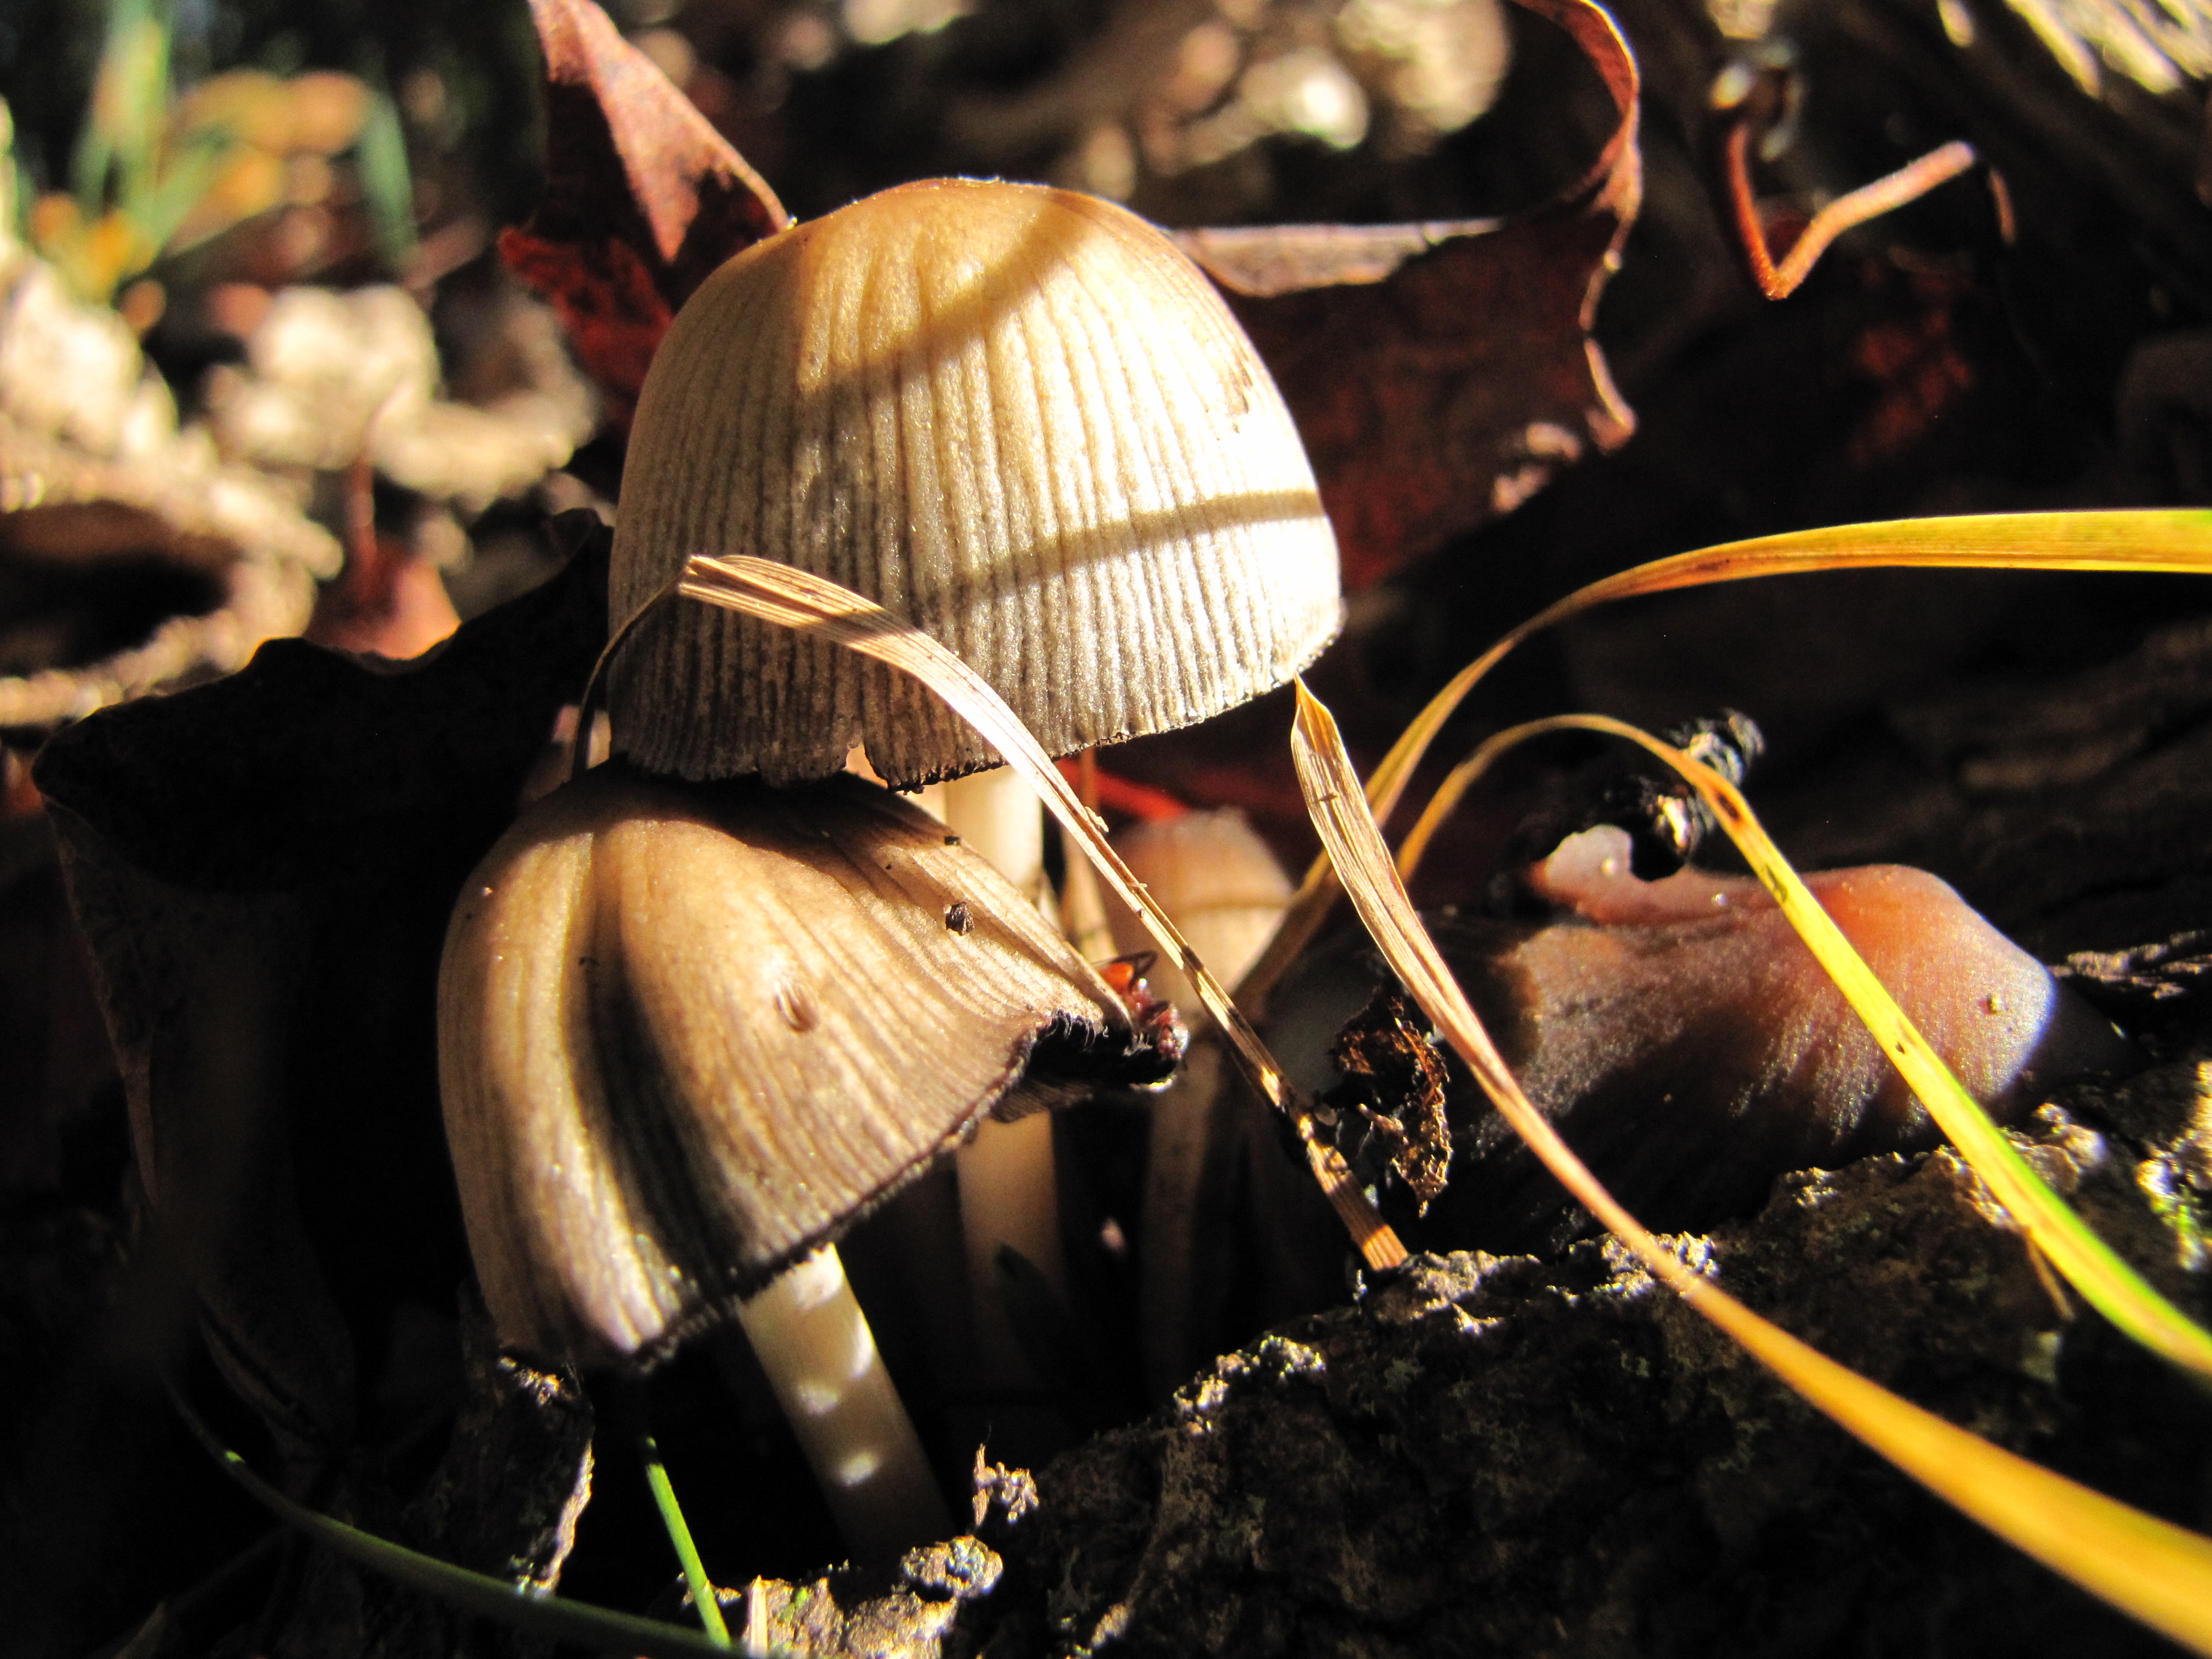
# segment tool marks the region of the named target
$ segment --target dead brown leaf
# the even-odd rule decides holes
[[[1445,1188],[1452,1155],[1451,1133],[1446,1117],[1448,1068],[1420,1027],[1414,1011],[1403,997],[1388,988],[1378,988],[1365,1007],[1341,1029],[1330,1050],[1330,1059],[1351,1079],[1367,1086],[1375,1102],[1354,1101],[1369,1130],[1380,1143],[1388,1168],[1407,1184],[1423,1214]]]
[[[1299,226],[1187,232],[1180,240],[1214,279],[1268,362],[1297,422],[1340,539],[1347,588],[1364,587],[1453,536],[1510,510],[1589,449],[1612,450],[1632,433],[1635,417],[1614,389],[1589,325],[1641,200],[1637,65],[1612,20],[1591,0],[1516,0],[1569,33],[1601,77],[1620,118],[1590,169],[1553,204],[1517,218],[1425,225]]]
[[[1282,386],[1312,457],[1343,550],[1346,585],[1356,588],[1520,502],[1583,453],[1616,447],[1633,430],[1633,416],[1615,392],[1589,324],[1640,200],[1637,68],[1623,38],[1595,0],[1516,0],[1566,32],[1597,71],[1619,116],[1611,137],[1583,176],[1545,208],[1510,219],[1368,226],[1299,225],[1185,232],[1182,244],[1222,289]],[[623,422],[672,313],[714,266],[788,222],[766,185],[590,0],[532,0],[550,67],[547,195],[529,225],[501,239],[508,264],[558,307],[586,363]]]

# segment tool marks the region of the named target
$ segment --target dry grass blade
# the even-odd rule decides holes
[[[1650,562],[1578,590],[1518,626],[1456,675],[1419,714],[1369,780],[1366,794],[1376,820],[1387,819],[1429,745],[1476,683],[1515,646],[1557,623],[1612,600],[1758,576],[1875,567],[1936,567],[2185,574],[2212,573],[2212,514],[2201,511],[2113,511],[1911,520],[1824,528],[1740,542]],[[1942,1127],[2054,1264],[2101,1313],[2139,1340],[2200,1376],[2212,1376],[2212,1340],[2116,1258],[2014,1153],[1835,933],[1841,956],[1814,947]],[[1239,988],[1248,1006],[1256,1006],[1279,972],[1320,927],[1338,887],[1324,859],[1310,868],[1275,938]],[[1730,786],[1724,801],[1692,777],[1732,836],[1756,822]],[[1800,907],[1782,906],[1806,938],[1833,927],[1808,894]],[[1469,757],[1459,788],[1498,752],[1510,733]],[[1653,740],[1625,726],[1605,726],[1644,744]],[[1426,822],[1411,854],[1417,859],[1434,822]],[[1773,867],[1788,870],[1767,842]]]
[[[1387,823],[1427,750],[1474,687],[1506,655],[1528,639],[1577,614],[1619,599],[1754,577],[1868,568],[1967,568],[2115,573],[2212,574],[2212,513],[2198,510],[2116,510],[1917,519],[1827,527],[1735,542],[1649,562],[1577,590],[1516,627],[1455,676],[1417,715],[1368,779],[1366,794],[1378,820]],[[1308,872],[1274,940],[1242,981],[1237,991],[1248,1007],[1257,1009],[1275,981],[1319,929],[1339,889],[1327,860],[1318,858]]]
[[[1414,913],[1328,711],[1301,686],[1292,748],[1311,817],[1359,915],[1395,972],[1467,1063],[1502,1113],[1571,1194],[1635,1252],[1650,1270],[1846,1430],[1973,1518],[2048,1566],[2201,1654],[2212,1654],[2212,1540],[2147,1516],[2050,1473],[1899,1398],[1789,1335],[1693,1272],[1619,1205],[1522,1094]]]
[[[1139,915],[1168,957],[1183,972],[1224,1033],[1253,1086],[1290,1118],[1322,1190],[1368,1263],[1379,1268],[1404,1260],[1404,1247],[1374,1209],[1341,1155],[1316,1134],[1310,1107],[1291,1084],[1240,1009],[1107,842],[1103,823],[1085,807],[1030,732],[995,690],[953,653],[915,626],[848,588],[783,564],[749,556],[701,557],[690,559],[675,592],[834,641],[916,678],[970,724],[1025,777],[1120,897]]]

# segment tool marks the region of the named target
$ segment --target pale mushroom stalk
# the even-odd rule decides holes
[[[848,1547],[860,1558],[881,1558],[920,1540],[951,1537],[953,1525],[908,1415],[880,1358],[872,1331],[849,1285],[836,1247],[822,1247],[737,1307],[737,1317],[801,1446]]]
[[[1034,1384],[1035,1379],[1007,1317],[999,1288],[998,1251],[1003,1244],[1025,1256],[1058,1294],[1066,1295],[1066,1270],[1060,1237],[1050,1115],[1039,1113],[1011,1122],[986,1120],[972,1139],[956,1152],[961,1223],[975,1337],[976,1384],[987,1389]],[[1038,896],[1044,884],[1043,816],[1033,790],[1012,769],[1002,766],[941,785],[936,807],[949,830],[1005,875],[1019,893]]]
[[[1216,1121],[1226,1075],[1215,1034],[1179,972],[1164,963],[1154,969],[1155,990],[1190,1012],[1194,1041],[1188,1063],[1155,1103],[1147,1147],[1139,1308],[1146,1382],[1156,1397],[1164,1397],[1211,1354],[1216,1324],[1202,1298],[1205,1287],[1221,1276],[1207,1267],[1220,1254],[1202,1205],[1210,1164],[1218,1158]],[[1224,810],[1134,826],[1115,837],[1117,848],[1202,958],[1232,985],[1265,947],[1290,900],[1292,886],[1271,852],[1238,811]],[[1134,915],[1115,904],[1110,915],[1117,947],[1126,952],[1144,948],[1150,938]]]

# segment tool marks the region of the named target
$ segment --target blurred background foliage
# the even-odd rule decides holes
[[[231,248],[229,262],[283,278],[310,275],[326,280],[403,272],[417,224],[478,216],[499,223],[528,211],[542,149],[536,41],[524,6],[290,5],[243,0],[21,0],[0,10],[0,82],[15,118],[19,205],[34,246],[64,268],[84,298],[103,299],[165,249],[176,258],[274,215],[279,234],[250,252]],[[365,207],[368,235],[344,237],[331,210]]]
[[[629,33],[805,217],[904,178],[953,172],[1045,179],[1115,197],[1170,224],[1421,219],[1511,210],[1543,200],[1602,142],[1610,118],[1595,76],[1559,32],[1491,0],[618,0],[610,9]],[[43,196],[71,195],[79,222],[49,207],[42,246],[60,252],[118,204],[156,231],[175,255],[203,241],[225,207],[234,220],[323,204],[322,168],[280,150],[222,159],[222,138],[250,149],[270,78],[329,94],[328,72],[354,77],[369,99],[363,122],[336,152],[341,190],[391,191],[404,153],[414,216],[426,231],[465,218],[503,224],[525,217],[535,197],[542,141],[537,45],[521,0],[454,7],[421,0],[305,6],[288,0],[10,0],[0,8],[0,91],[13,109],[26,211]],[[319,281],[358,279],[350,246],[326,245],[295,264]],[[124,258],[112,247],[75,257],[92,291]],[[376,247],[389,274],[403,275],[407,238],[388,225]],[[212,173],[196,218],[179,205],[198,174]],[[404,140],[395,147],[377,129],[388,112]],[[1477,120],[1503,94],[1498,120]]]

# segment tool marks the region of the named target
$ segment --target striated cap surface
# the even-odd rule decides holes
[[[1327,643],[1341,616],[1334,542],[1291,421],[1257,355],[1207,281],[1158,229],[1108,202],[1041,186],[939,179],[887,191],[752,246],[711,276],[680,313],[655,358],[633,430],[616,538],[611,599],[617,619],[643,607],[693,553],[747,553],[783,560],[851,586],[910,618],[965,658],[1019,711],[1048,750],[1060,753],[1200,720],[1284,682]],[[652,770],[699,778],[758,771],[776,782],[828,774],[859,741],[886,781],[903,787],[994,764],[998,756],[918,685],[884,665],[726,611],[685,602],[647,619],[614,666],[610,700],[617,746]]]

